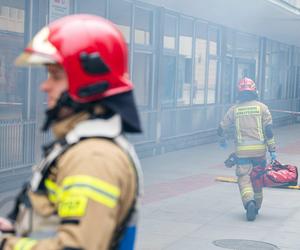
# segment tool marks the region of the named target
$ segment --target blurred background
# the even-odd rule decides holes
[[[57,18],[74,13],[90,13],[108,18],[117,25],[125,37],[129,50],[130,76],[135,85],[135,96],[143,124],[144,134],[129,137],[142,158],[216,141],[216,129],[221,118],[226,111],[235,101],[235,87],[239,79],[246,76],[253,79],[257,83],[260,99],[273,110],[300,111],[300,1],[262,0],[139,0],[0,0],[0,178],[1,182],[0,193],[20,185],[29,175],[31,166],[41,158],[41,146],[52,139],[51,133],[41,133],[40,129],[44,119],[43,114],[46,107],[45,97],[39,90],[39,85],[47,76],[43,68],[16,68],[13,63],[16,57],[39,29]],[[273,112],[275,126],[281,126],[297,122],[298,117],[282,112]]]

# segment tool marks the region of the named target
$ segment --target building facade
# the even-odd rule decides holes
[[[49,22],[68,14],[77,13],[90,13],[108,18],[120,28],[127,42],[130,54],[130,74],[135,86],[135,96],[142,119],[144,134],[130,137],[141,156],[148,156],[204,143],[213,142],[216,137],[216,129],[221,118],[226,111],[235,101],[235,87],[238,80],[245,76],[254,79],[258,86],[260,99],[274,109],[300,111],[300,44],[289,43],[266,36],[228,26],[194,15],[150,1],[122,0],[0,0],[0,135],[1,139],[0,154],[0,173],[30,166],[39,159],[41,145],[51,139],[51,133],[43,134],[39,132],[43,119],[43,113],[46,107],[45,96],[38,91],[41,81],[47,77],[44,69],[35,68],[21,69],[13,66],[14,60],[30,39],[38,30]],[[279,124],[288,121],[291,117],[283,113],[274,113],[274,121]]]

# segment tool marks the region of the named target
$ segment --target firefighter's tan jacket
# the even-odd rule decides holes
[[[44,183],[49,195],[37,194],[30,191],[29,196],[33,207],[30,213],[20,210],[16,224],[19,237],[13,236],[7,238],[4,250],[49,250],[68,249],[101,250],[108,249],[116,227],[125,217],[136,195],[137,177],[130,157],[120,147],[110,140],[101,138],[90,138],[81,141],[73,146],[60,156],[56,162],[55,167],[51,168],[51,173]],[[87,118],[87,114],[78,114],[55,125],[54,132],[59,137],[63,137],[81,121]]]
[[[249,157],[258,157],[265,156],[266,150],[275,151],[275,142],[274,138],[266,138],[265,134],[265,130],[266,126],[272,124],[272,118],[269,110],[267,106],[259,101],[254,100],[252,101],[244,102],[233,106],[228,110],[220,124],[221,128],[226,131],[233,125],[235,129],[235,149],[237,156],[242,158]]]

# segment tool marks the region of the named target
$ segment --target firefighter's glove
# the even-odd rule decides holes
[[[277,157],[276,152],[272,151],[274,152],[270,152],[271,161],[273,162],[276,161]]]
[[[219,142],[219,146],[223,149],[226,149],[228,146],[227,142],[225,138],[221,138]]]
[[[228,168],[230,168],[237,164],[237,158],[235,154],[236,153],[231,153],[233,154],[230,154],[228,158],[224,161],[225,166]]]

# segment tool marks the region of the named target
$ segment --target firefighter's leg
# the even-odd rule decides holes
[[[238,165],[236,168],[236,173],[237,179],[242,201],[245,208],[246,210],[248,202],[253,201],[254,201],[254,192],[252,184],[250,177],[250,175],[252,168],[252,164],[250,163],[248,164]]]
[[[253,183],[254,194],[254,198],[256,203],[257,214],[258,212],[258,211],[261,207],[263,199],[263,183],[258,181],[259,182]],[[258,157],[260,158],[256,158],[252,159],[253,166],[259,166],[264,168],[266,165],[266,158],[264,157]]]
[[[242,200],[244,207],[246,210],[246,217],[248,221],[254,221],[256,217],[256,210],[257,212],[254,196],[254,192],[250,176],[252,169],[253,168],[251,163],[247,164],[238,165],[236,169],[236,174],[238,179],[238,183]]]
[[[263,199],[263,190],[261,184],[260,186],[256,185],[253,185],[254,193],[254,200],[255,198],[257,213],[258,211],[261,207]]]

